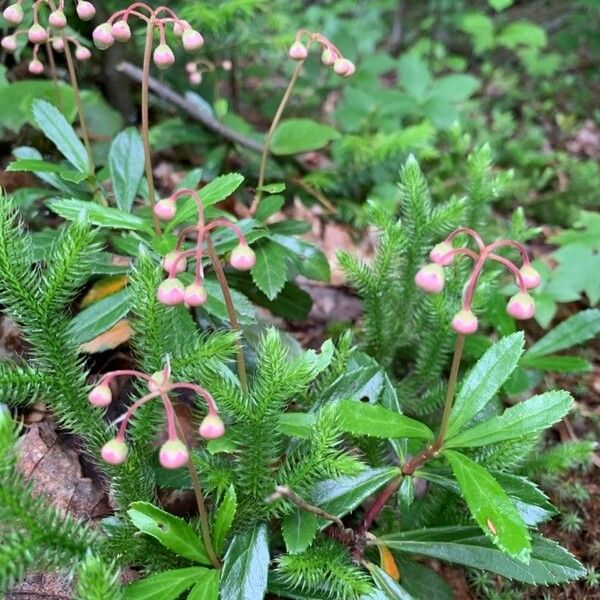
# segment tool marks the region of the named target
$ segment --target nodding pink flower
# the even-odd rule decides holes
[[[322,64],[326,66],[333,66],[336,61],[338,57],[330,48],[325,48],[322,53],[321,58]]]
[[[159,285],[157,292],[157,299],[163,304],[171,306],[183,303],[185,292],[185,288],[182,282],[175,278],[168,278]]]
[[[234,249],[231,254],[230,261],[231,266],[236,269],[242,271],[246,271],[252,269],[256,262],[256,257],[254,252],[247,243],[239,243]]]
[[[189,456],[188,450],[185,444],[179,439],[174,439],[166,442],[162,445],[159,454],[159,462],[164,468],[173,469],[179,468],[187,463]]]
[[[111,25],[107,23],[103,23],[95,28],[92,34],[93,40],[97,48],[101,50],[105,50],[111,47],[114,43],[114,39],[112,33],[112,29]]]
[[[199,432],[202,437],[210,440],[219,438],[223,436],[225,432],[225,427],[223,422],[216,412],[212,414],[209,413],[203,420],[199,428]]]
[[[524,284],[527,289],[533,289],[539,286],[541,280],[539,272],[529,264],[524,264],[520,269],[521,276],[523,280]]]
[[[66,16],[62,10],[57,10],[52,12],[49,16],[48,21],[49,25],[56,29],[62,29],[66,26],[67,22]]]
[[[52,41],[52,48],[57,52],[62,53],[64,50],[64,40],[61,38],[57,38]]]
[[[28,70],[31,74],[36,75],[40,75],[44,73],[44,66],[42,62],[37,59],[32,59],[34,60],[31,60],[28,66]]]
[[[102,407],[108,406],[112,400],[112,393],[109,386],[105,384],[101,384],[94,387],[90,392],[88,396],[88,399],[91,404],[95,406]]]
[[[188,29],[183,32],[182,36],[182,40],[183,46],[186,51],[191,52],[195,51],[201,48],[204,44],[204,39],[202,35],[197,31],[192,29]]]
[[[19,25],[23,21],[24,15],[22,7],[19,3],[15,3],[8,6],[3,12],[3,17],[9,24],[14,25]]]
[[[189,74],[189,82],[193,85],[200,85],[202,81],[202,73],[198,72],[194,72]]]
[[[96,11],[95,7],[91,2],[83,0],[79,0],[77,4],[76,11],[79,18],[84,21],[88,21],[94,18]]]
[[[198,66],[196,62],[192,61],[191,61],[186,64],[185,69],[188,74],[192,74],[197,72],[198,70]]]
[[[175,201],[171,198],[167,198],[158,201],[154,206],[154,214],[160,219],[164,221],[169,221],[173,219],[176,213],[176,205]]]
[[[180,20],[174,23],[173,30],[174,34],[178,37],[182,37],[183,33],[188,30],[191,29],[191,25],[187,21],[183,20]]]
[[[170,47],[166,44],[159,44],[155,49],[153,55],[153,59],[154,63],[159,69],[164,70],[168,68],[173,65],[175,61],[175,57]]]
[[[203,286],[199,283],[192,283],[185,289],[184,302],[187,305],[191,307],[197,307],[202,305],[206,303],[207,299],[207,294]]]
[[[333,68],[335,73],[343,77],[348,77],[355,73],[355,65],[349,60],[345,58],[338,58],[334,63]]]
[[[3,49],[10,53],[15,52],[18,46],[18,41],[16,35],[10,35],[3,38],[0,43]]]
[[[113,24],[111,29],[111,33],[113,37],[116,41],[124,43],[129,41],[131,38],[131,30],[126,20],[120,20]]]
[[[419,288],[428,293],[438,293],[443,289],[445,280],[444,272],[441,266],[434,263],[430,263],[419,270],[415,276],[415,283]]]
[[[175,469],[181,467],[188,461],[189,452],[184,442],[180,440],[177,434],[177,419],[174,406],[169,395],[172,391],[183,390],[190,390],[203,399],[207,407],[207,415],[199,429],[207,433],[206,438],[211,439],[218,437],[224,433],[224,425],[218,415],[217,408],[212,395],[205,389],[195,384],[189,383],[172,383],[169,363],[164,368],[161,372],[155,373],[151,376],[136,370],[121,370],[108,373],[103,376],[102,381],[92,392],[96,391],[100,393],[105,388],[109,389],[110,381],[119,376],[133,376],[145,381],[148,386],[149,392],[131,405],[123,416],[118,419],[119,427],[116,437],[104,445],[101,451],[102,458],[111,464],[121,464],[127,458],[127,447],[125,441],[125,435],[127,426],[134,414],[142,405],[151,400],[158,399],[162,402],[166,418],[167,434],[167,440],[161,447],[159,454],[159,462],[164,468]],[[102,392],[102,401],[106,397]]]
[[[104,444],[101,450],[101,455],[104,461],[115,466],[121,464],[126,460],[128,453],[128,449],[126,443],[122,440],[115,438]]]
[[[453,248],[452,244],[446,242],[442,242],[435,245],[432,249],[429,255],[431,261],[439,265],[443,266],[447,266],[451,264],[454,259],[454,255],[452,252]]]
[[[90,50],[87,48],[83,46],[78,46],[75,51],[75,56],[77,60],[82,62],[86,61],[90,59],[92,55]]]
[[[33,24],[28,31],[28,37],[29,41],[33,44],[39,44],[43,43],[47,40],[48,36],[47,32],[41,25],[37,24]]]
[[[507,313],[515,319],[524,320],[532,318],[535,314],[535,304],[532,297],[528,293],[520,292],[511,297],[507,305]]]
[[[472,334],[476,332],[478,328],[478,322],[477,318],[471,310],[465,310],[463,309],[455,315],[452,321],[452,327],[457,333],[465,335]]]
[[[175,275],[186,271],[187,267],[187,259],[184,257],[180,258],[182,254],[180,251],[172,251],[163,257],[162,264],[164,270],[169,273],[174,269]]]
[[[308,55],[308,51],[306,47],[303,43],[297,41],[292,44],[288,52],[289,58],[293,60],[300,61],[306,59],[307,55]]]

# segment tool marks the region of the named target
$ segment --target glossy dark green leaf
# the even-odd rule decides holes
[[[219,600],[219,593],[220,571],[218,570],[212,569],[206,571],[199,579],[190,592],[186,600]]]
[[[383,486],[401,474],[397,467],[384,467],[379,468],[367,469],[358,475],[326,480],[319,483],[313,488],[311,495],[311,503],[339,517],[349,513]],[[319,522],[320,528],[329,522],[320,518]]]
[[[495,547],[481,532],[480,528],[456,526],[450,527],[429,528],[381,536],[377,538],[377,543],[385,545],[394,550],[405,553],[428,556],[449,562],[490,571],[515,580],[536,585],[560,584],[584,576],[587,570],[568,552],[554,542],[537,535],[532,535],[532,548],[529,565],[514,559]]]
[[[310,434],[316,420],[316,415],[313,413],[303,413],[299,412],[295,413],[285,413],[280,416],[279,429],[284,434],[292,437],[307,438]]]
[[[63,179],[72,183],[79,183],[86,178],[86,174],[63,166],[59,164],[52,163],[37,159],[20,159],[9,164],[6,171],[16,172],[51,173],[59,175]]]
[[[141,137],[135,128],[128,128],[120,133],[114,138],[109,151],[109,167],[113,190],[118,208],[126,212],[130,212],[144,172],[144,149]]]
[[[256,256],[256,263],[251,272],[252,278],[257,287],[266,295],[269,300],[273,300],[283,288],[287,278],[287,267],[284,250],[278,245],[268,241],[263,241],[255,245],[254,249]]]
[[[330,268],[326,257],[322,251],[312,244],[298,239],[294,237],[278,234],[273,234],[269,236],[272,241],[288,250],[295,266],[302,275],[308,278],[323,281],[329,281],[330,273]]]
[[[266,524],[261,524],[236,535],[230,544],[224,559],[221,580],[221,600],[258,600],[263,598],[267,587],[269,560],[269,550]]]
[[[443,454],[450,464],[471,514],[487,536],[502,550],[512,557],[525,563],[529,561],[531,550],[531,544],[529,532],[525,523],[514,505],[503,489],[485,468],[458,452],[446,449]]]
[[[147,502],[133,502],[127,512],[134,526],[144,533],[154,538],[171,551],[181,556],[202,564],[211,564],[203,543],[198,533],[185,521]]]
[[[123,596],[124,600],[176,600],[184,592],[209,573],[209,570],[202,567],[191,567],[160,572],[132,583],[123,588]]]
[[[113,326],[129,312],[129,306],[130,290],[126,288],[114,294],[100,300],[94,303],[80,312],[71,320],[70,327],[71,337],[76,344],[81,344],[91,340],[105,332]]]
[[[207,293],[208,298],[206,303],[201,308],[225,322],[229,322],[229,318],[224,298],[219,283],[208,276],[204,281],[204,287]],[[254,323],[255,317],[255,308],[245,296],[236,290],[230,290],[233,302],[240,324],[250,324]]]
[[[319,149],[324,147],[331,141],[339,137],[339,133],[332,127],[324,125],[310,119],[288,119],[281,121],[274,133],[271,142],[270,149],[273,154],[278,155],[290,155]]]
[[[343,431],[356,435],[363,435],[384,438],[408,438],[433,440],[433,433],[427,426],[420,422],[388,409],[381,406],[350,400],[342,400],[336,404],[336,413],[338,417],[338,425]]]
[[[296,508],[293,512],[284,518],[282,522],[282,531],[285,544],[288,552],[294,554],[302,552],[310,546],[316,534],[318,527],[318,521],[316,516],[312,513]]]
[[[263,222],[279,211],[283,207],[285,200],[283,196],[279,195],[272,195],[261,199],[255,214],[256,219]]]
[[[401,581],[405,590],[417,600],[455,600],[453,591],[443,578],[434,570],[420,563],[405,559],[399,556],[394,556],[401,575]]]
[[[223,497],[215,513],[213,529],[212,533],[213,539],[213,543],[216,553],[220,554],[223,550],[226,538],[231,529],[237,508],[237,500],[234,486],[230,485]]]
[[[488,349],[463,380],[454,402],[449,423],[447,437],[451,436],[476,415],[498,391],[516,367],[523,351],[524,337],[522,332],[517,332],[500,340]]]
[[[549,427],[564,417],[571,410],[573,399],[567,391],[551,391],[533,397],[506,409],[501,415],[493,417],[446,439],[444,445],[449,448],[479,446],[524,436]]]
[[[55,106],[44,100],[37,99],[33,101],[32,108],[33,116],[36,123],[43,132],[47,138],[53,142],[61,153],[77,170],[83,173],[88,173],[89,169],[87,152],[84,145],[77,136],[74,130],[62,114]]]
[[[384,593],[386,599],[391,600],[418,600],[410,594],[397,582],[382,569],[373,563],[367,563],[366,565],[372,578],[378,589]]]

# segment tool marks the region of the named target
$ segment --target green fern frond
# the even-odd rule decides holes
[[[474,460],[482,464],[487,468],[505,471],[510,471],[516,469],[524,463],[531,452],[538,444],[540,439],[540,433],[536,432],[527,436],[490,444],[477,449],[473,455]]]

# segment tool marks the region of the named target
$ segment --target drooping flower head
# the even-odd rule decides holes
[[[464,291],[462,309],[453,317],[452,326],[456,332],[464,335],[475,333],[478,327],[477,318],[472,310],[473,298],[477,284],[485,263],[489,260],[495,261],[501,264],[512,273],[519,290],[507,303],[507,314],[517,319],[529,319],[535,315],[535,304],[528,290],[536,288],[540,281],[540,275],[530,264],[526,248],[521,244],[512,240],[500,240],[486,245],[478,234],[471,229],[461,227],[452,232],[447,239],[433,247],[430,253],[431,263],[422,267],[415,276],[415,283],[425,292],[436,293],[442,290],[444,285],[444,275],[442,267],[450,265],[458,254],[473,259],[474,265]],[[509,247],[515,249],[519,252],[522,263],[520,268],[511,261],[496,253],[498,248]],[[453,241],[459,234],[466,234],[474,240],[477,246],[477,251],[464,247],[453,247]]]
[[[233,268],[244,271],[252,268],[256,261],[255,254],[248,244],[243,233],[236,224],[224,218],[218,219],[205,223],[203,206],[199,194],[195,190],[186,188],[177,191],[171,196],[156,203],[154,209],[155,215],[160,219],[166,221],[172,220],[176,214],[177,202],[180,198],[191,196],[195,201],[198,215],[197,224],[183,229],[179,234],[174,250],[165,255],[162,262],[163,269],[167,272],[168,276],[160,285],[157,291],[157,297],[161,303],[168,305],[174,305],[183,303],[190,307],[200,306],[206,302],[207,295],[203,285],[204,276],[203,267],[203,247],[207,236],[216,228],[223,227],[232,231],[238,239],[238,243],[231,253],[230,258],[230,263]],[[176,276],[186,271],[189,259],[195,261],[195,275],[193,283],[185,287]],[[195,245],[189,249],[184,249],[184,245],[191,236]]]
[[[158,399],[162,401],[166,418],[167,440],[161,447],[158,460],[163,467],[172,469],[179,468],[188,462],[189,454],[186,444],[178,437],[174,406],[169,396],[170,393],[179,390],[190,390],[203,399],[207,407],[207,413],[199,428],[200,435],[206,439],[214,439],[222,436],[225,431],[224,423],[219,416],[215,402],[211,394],[205,389],[198,385],[190,383],[172,383],[169,363],[163,370],[151,375],[135,370],[122,370],[106,373],[98,384],[89,392],[88,399],[93,406],[106,407],[113,401],[109,383],[115,378],[121,376],[132,376],[146,381],[149,393],[133,403],[123,416],[116,421],[120,423],[116,437],[105,444],[101,450],[101,456],[108,463],[118,465],[126,460],[128,452],[125,440],[126,428],[136,410],[150,400]]]

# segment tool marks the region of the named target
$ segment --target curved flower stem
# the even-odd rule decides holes
[[[141,115],[142,125],[141,129],[145,158],[145,171],[148,187],[148,192],[151,208],[153,208],[156,202],[156,195],[153,177],[153,172],[151,158],[151,151],[149,137],[149,77],[152,48],[154,24],[152,19],[147,22],[143,62],[143,70],[141,98]],[[160,221],[153,211],[153,222],[156,235],[160,235],[161,231]]]
[[[215,251],[210,235],[208,233],[205,237],[207,248],[206,252],[210,259],[221,288],[229,317],[232,329],[237,332],[241,331],[238,323],[237,316],[226,277],[218,257]],[[241,341],[238,337],[237,360],[238,374],[243,393],[247,393],[248,389],[247,375],[242,345]]]
[[[271,141],[274,133],[279,123],[284,110],[288,102],[298,77],[304,64],[304,60],[297,63],[283,97],[279,105],[266,137],[262,152],[257,189],[255,196],[249,211],[250,215],[254,215],[262,196],[261,188],[264,183],[266,163],[270,148]]]
[[[192,484],[196,500],[200,521],[202,536],[203,541],[208,555],[214,568],[218,569],[222,566],[213,547],[206,507],[204,500],[201,485],[190,452],[188,455],[187,466]],[[182,428],[178,417],[175,414],[175,423],[180,439],[184,439]]]

